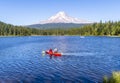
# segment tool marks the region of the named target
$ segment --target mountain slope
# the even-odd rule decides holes
[[[38,24],[30,25],[27,27],[34,28],[47,29],[53,29],[57,28],[62,29],[74,28],[78,28],[82,26],[86,25],[88,24],[81,24],[67,23],[51,23],[47,24]]]

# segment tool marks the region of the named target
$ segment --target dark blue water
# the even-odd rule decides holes
[[[90,37],[70,36],[37,36],[35,37],[1,37],[0,40],[0,82],[7,83],[73,83],[71,82],[80,83],[95,83],[102,82],[102,79],[104,75],[111,75],[111,72],[120,70],[120,38],[108,37]],[[56,46],[59,50],[59,51],[63,53],[63,57],[53,57],[51,58],[47,55],[44,56],[40,53],[44,50],[46,50],[50,48],[56,48]]]

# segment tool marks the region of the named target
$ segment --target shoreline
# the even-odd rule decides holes
[[[9,35],[11,36],[0,36],[0,38],[5,37],[26,37],[30,36],[28,37],[32,36],[30,37],[34,36],[32,37],[37,36],[74,36],[87,37],[85,36],[92,37],[90,36],[99,37],[118,37],[116,38],[120,37],[120,36],[112,36],[102,35],[104,36],[100,35],[96,36],[97,35],[32,35],[28,36],[30,35],[26,36],[15,36]]]

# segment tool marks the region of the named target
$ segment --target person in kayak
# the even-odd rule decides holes
[[[53,51],[54,50],[50,49],[49,50],[50,59],[52,59]]]
[[[49,49],[49,53],[52,57],[53,53],[52,49]]]
[[[53,51],[53,53],[58,53],[58,49],[56,47]]]

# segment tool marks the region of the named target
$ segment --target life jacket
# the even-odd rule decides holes
[[[53,52],[51,48],[48,53],[48,54],[53,55]]]

